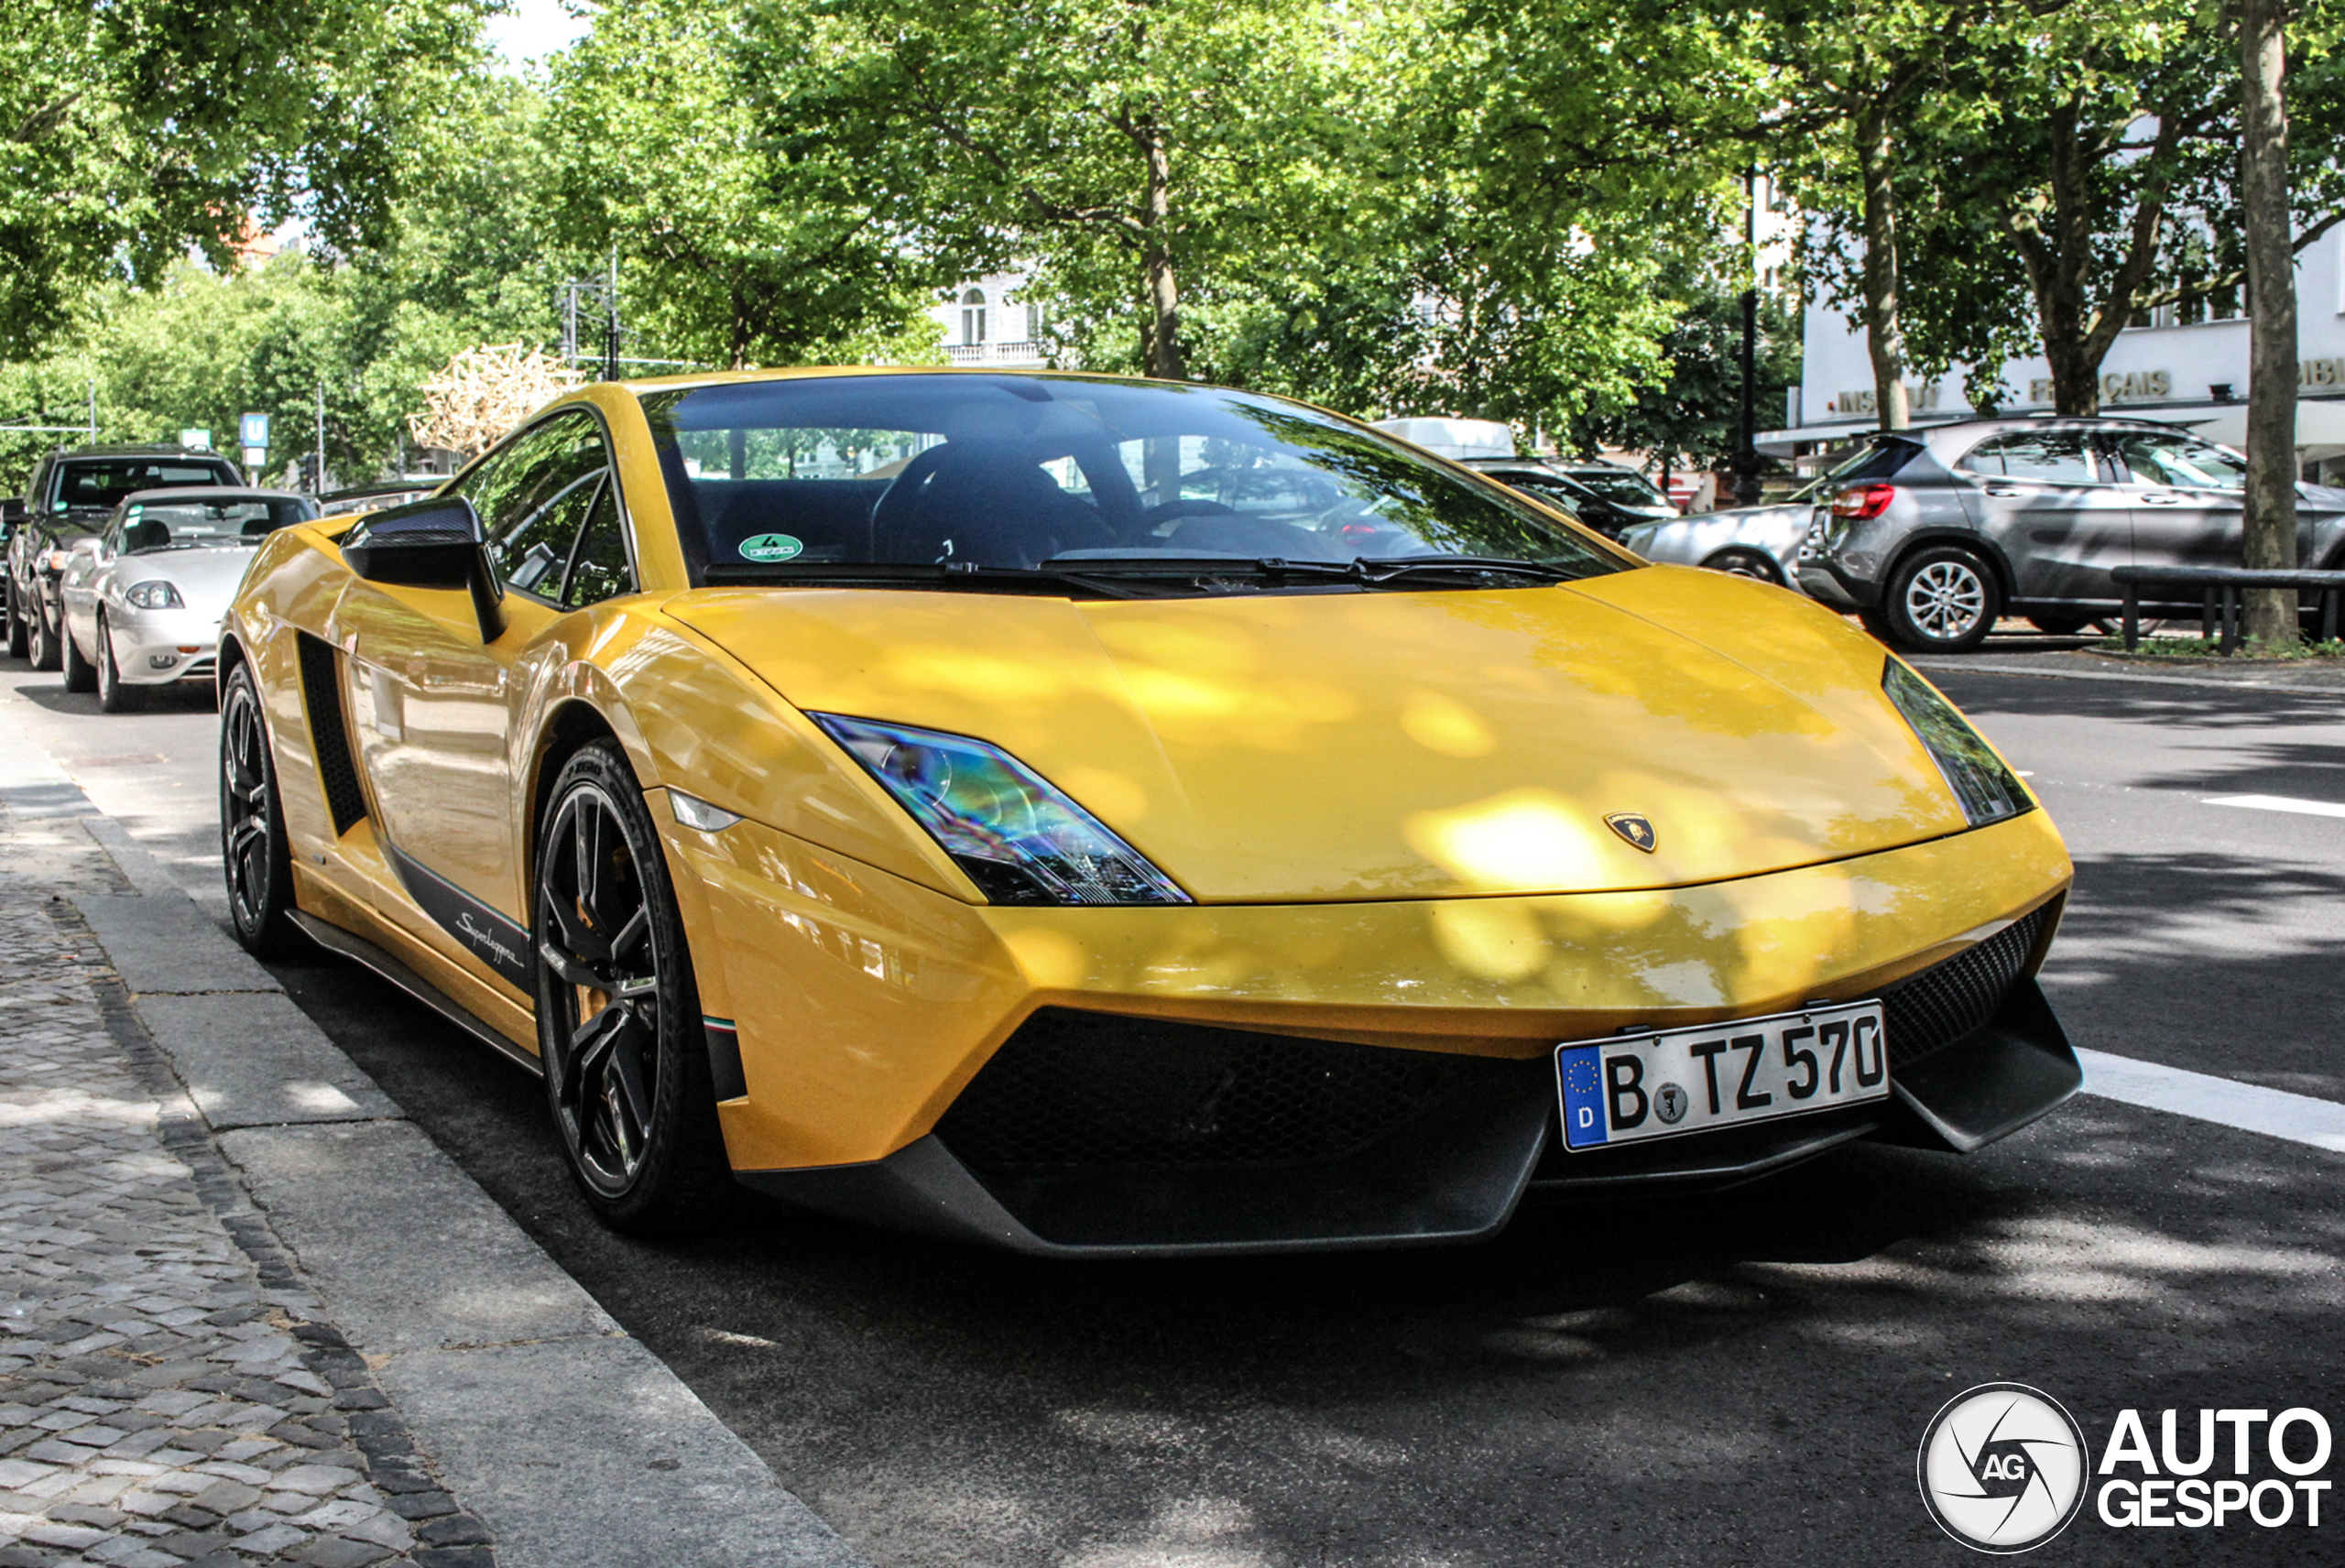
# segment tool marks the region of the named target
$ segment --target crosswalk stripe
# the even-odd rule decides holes
[[[2345,1154],[2345,1104],[2079,1048],[2077,1053],[2085,1069],[2084,1093],[2145,1108],[2163,1111]]]

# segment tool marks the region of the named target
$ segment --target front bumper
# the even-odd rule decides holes
[[[158,686],[186,681],[211,681],[215,670],[222,617],[191,609],[140,610],[109,604],[106,624],[113,643],[117,674],[124,685]]]
[[[2041,812],[1921,844],[1736,882],[1631,893],[1313,905],[1019,910],[964,904],[749,822],[708,835],[664,822],[699,973],[729,1155],[744,1182],[809,1206],[1040,1252],[1245,1251],[1470,1239],[1500,1228],[1525,1198],[1627,1184],[1738,1180],[1859,1136],[1971,1149],[2043,1113],[2076,1086],[2075,1060],[2030,981],[2071,872],[2056,834]],[[1891,1062],[1899,1099],[1845,1121],[1794,1121],[1592,1155],[1551,1155],[1554,1041],[1776,1012],[1808,1001],[1876,996],[1975,951],[2039,910],[2034,934],[1980,1021],[1926,1058]],[[1224,1127],[1286,1128],[1292,1135],[1232,1141]],[[1338,1121],[1358,1137],[1319,1136]]]

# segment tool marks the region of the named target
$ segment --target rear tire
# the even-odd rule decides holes
[[[60,668],[60,657],[55,635],[51,632],[42,609],[37,601],[27,614],[27,659],[36,671],[53,672]]]
[[[26,659],[28,651],[28,630],[16,604],[14,593],[10,590],[6,610],[6,651],[10,658]]]
[[[692,963],[660,841],[638,784],[616,742],[603,738],[584,746],[562,766],[549,797],[538,845],[533,917],[540,1047],[549,1103],[573,1174],[588,1203],[613,1228],[635,1236],[675,1236],[705,1229],[733,1213],[740,1192],[725,1158]]]
[[[1923,548],[1901,561],[1888,582],[1880,612],[1889,643],[1904,652],[1919,654],[1952,654],[1971,651],[1983,641],[2000,615],[2002,593],[1991,566],[1961,546],[1941,545]]]
[[[102,709],[110,714],[138,711],[146,706],[146,691],[125,684],[121,679],[108,626],[102,613],[97,622],[96,634],[98,655],[96,665],[97,687]]]
[[[283,957],[300,950],[300,934],[289,915],[295,907],[289,849],[257,683],[248,664],[240,664],[230,675],[222,699],[220,810],[224,862],[233,927],[241,945],[259,958]]]
[[[1738,548],[1720,550],[1700,563],[1704,569],[1766,583],[1780,587],[1788,585],[1783,575],[1773,561],[1760,551]]]
[[[83,693],[96,691],[99,676],[93,664],[82,656],[69,629],[60,626],[60,654],[65,689],[70,692]]]

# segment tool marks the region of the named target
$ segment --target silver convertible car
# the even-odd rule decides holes
[[[101,533],[76,540],[60,579],[65,685],[70,691],[95,691],[109,713],[135,709],[148,691],[183,681],[212,682],[222,618],[258,542],[279,527],[317,518],[319,507],[311,497],[286,492],[243,488],[204,487],[135,492],[118,505]]]

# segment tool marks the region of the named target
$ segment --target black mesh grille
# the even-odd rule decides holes
[[[935,1133],[957,1158],[981,1172],[1008,1174],[1086,1167],[1209,1168],[1294,1166],[1330,1160],[1358,1151],[1448,1097],[1516,1063],[1476,1057],[1310,1040],[1054,1008],[1039,1011],[988,1062],[940,1121]]]
[[[365,815],[366,806],[348,743],[334,650],[331,645],[306,633],[297,633],[300,674],[317,765],[337,835],[344,833]]]
[[[1998,1009],[2034,948],[2050,907],[2041,907],[1995,935],[1902,983],[1883,998],[1892,1067],[1908,1066],[1956,1042],[1984,1025]]]

